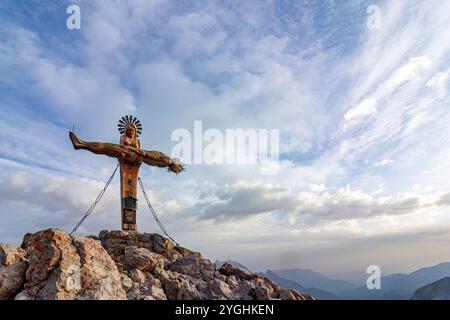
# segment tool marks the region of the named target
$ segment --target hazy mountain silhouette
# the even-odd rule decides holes
[[[295,289],[310,294],[316,298],[325,300],[336,299],[377,300],[405,300],[413,298],[417,299],[425,297],[430,297],[430,299],[440,299],[445,293],[445,282],[444,278],[450,277],[450,262],[444,262],[433,266],[421,268],[413,272],[407,274],[401,273],[395,273],[381,278],[381,289],[368,290],[365,283],[358,286],[347,281],[332,278],[321,274],[310,269],[291,269],[269,270],[265,273],[257,273],[268,278],[282,287]],[[239,267],[249,269],[239,263],[229,260],[227,262]],[[216,260],[216,264],[222,263],[224,263]]]
[[[369,290],[365,285],[352,290],[346,290],[335,293],[340,297],[344,299],[364,299],[362,300],[384,299],[388,300],[395,299],[410,299],[414,295],[415,290],[445,277],[450,276],[450,262],[445,262],[429,267],[425,267],[408,274],[404,274],[398,273],[386,276],[381,278],[381,290]]]
[[[349,282],[342,280],[337,279],[333,279],[314,271],[310,269],[284,269],[282,270],[271,270],[276,274],[281,277],[298,283],[307,288],[315,288],[330,292],[335,293],[342,291],[351,290],[357,288],[357,286]]]
[[[336,295],[331,292],[315,288],[307,288],[294,281],[283,278],[279,276],[271,270],[267,270],[267,272],[263,273],[256,273],[261,276],[266,277],[276,283],[281,287],[287,289],[294,289],[311,295],[315,298],[319,300],[337,300],[339,299]]]
[[[450,300],[450,277],[446,277],[427,285],[420,288],[415,291],[413,297],[410,299],[415,300]]]

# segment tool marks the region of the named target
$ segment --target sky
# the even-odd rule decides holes
[[[305,268],[343,278],[364,273],[368,265],[379,265],[382,273],[404,272],[450,260],[450,132],[447,127],[450,120],[450,1],[161,1],[36,1],[1,1],[0,11],[0,241],[19,245],[24,234],[55,226],[70,232],[99,193],[117,164],[114,159],[73,149],[67,134],[73,127],[82,140],[118,143],[117,121],[125,114],[137,115],[142,124],[141,147],[169,154],[176,143],[170,139],[173,131],[182,127],[193,133],[194,121],[202,121],[204,129],[279,129],[279,171],[273,175],[261,175],[260,165],[216,164],[188,164],[187,171],[177,176],[159,168],[143,166],[140,173],[153,204],[167,230],[183,246],[200,252],[209,259],[235,260],[258,272],[268,269]],[[120,229],[119,179],[117,175],[98,207],[77,232],[81,235],[96,234],[102,229]],[[137,227],[142,232],[160,232],[140,194]],[[75,3],[81,10],[80,29],[68,29],[66,8]]]

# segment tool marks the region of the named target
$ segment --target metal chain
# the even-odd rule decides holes
[[[147,194],[144,187],[143,183],[140,177],[138,179],[140,187],[143,193],[144,197],[151,212],[158,225],[165,235],[178,246],[180,245],[168,234],[168,233],[165,228],[160,221],[154,209],[151,204]]]
[[[106,190],[110,184],[120,164],[118,163],[114,171],[106,183],[103,189],[98,196],[94,202],[89,208],[86,212],[82,219],[76,224],[72,231],[69,235],[71,236],[79,227],[84,221],[92,212],[98,203],[100,201]]]

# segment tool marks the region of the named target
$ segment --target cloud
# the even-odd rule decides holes
[[[442,196],[438,201],[434,199],[440,195],[428,196],[426,199],[417,195],[405,195],[398,197],[379,196],[378,193],[368,194],[360,190],[353,190],[349,187],[342,188],[334,192],[323,188],[313,188],[309,191],[296,192],[280,186],[268,184],[259,184],[243,181],[239,181],[232,185],[226,185],[222,187],[216,186],[209,188],[207,197],[203,196],[201,201],[183,211],[179,215],[192,215],[201,220],[213,220],[219,223],[229,221],[244,220],[257,215],[273,214],[284,222],[295,226],[308,225],[319,225],[323,222],[365,219],[371,219],[381,216],[393,216],[413,214],[421,210],[430,210],[447,205],[447,195]]]
[[[390,89],[394,88],[402,84],[407,81],[413,80],[419,78],[420,72],[424,70],[430,69],[432,64],[430,59],[425,56],[421,56],[419,57],[414,57],[409,59],[408,63],[402,66],[392,73],[391,77],[387,80],[385,86]]]
[[[347,121],[352,120],[352,119],[360,116],[364,116],[372,114],[377,113],[376,105],[377,101],[373,98],[369,98],[364,100],[360,103],[351,109],[347,111],[344,117]]]
[[[384,159],[379,161],[375,163],[374,162],[374,166],[378,167],[381,166],[385,166],[389,164],[394,162],[393,160],[389,159]]]
[[[16,172],[12,174],[9,181],[10,185],[14,188],[21,188],[25,187],[28,183],[28,181],[29,181],[27,176],[26,173],[22,172]]]
[[[14,57],[15,72],[23,72],[25,80],[30,84],[28,90],[33,92],[36,97],[45,101],[47,107],[46,112],[52,112],[61,118],[61,122],[69,126],[70,123],[76,123],[77,127],[89,132],[93,127],[97,133],[104,131],[106,124],[117,121],[123,113],[134,113],[136,108],[132,94],[120,84],[119,78],[113,73],[95,65],[81,67],[65,60],[61,57],[57,59],[46,51],[42,49],[43,45],[38,34],[21,28],[10,30],[8,40],[3,45],[8,59]]]
[[[60,175],[34,171],[27,168],[26,171],[9,171],[12,173],[2,176],[1,200],[5,208],[9,207],[14,208],[19,202],[21,207],[28,207],[29,212],[24,215],[28,220],[27,224],[51,225],[66,228],[79,220],[95,199],[96,195],[100,192],[105,182],[86,179],[85,178],[65,177]],[[118,199],[113,196],[114,192],[118,193],[117,186],[112,186],[113,191],[106,195],[99,207],[100,210],[103,214],[103,218],[107,217],[116,210]]]
[[[438,88],[442,87],[446,84],[449,74],[448,72],[436,72],[438,73],[434,74],[432,78],[427,81],[426,86],[429,87],[434,88]]]
[[[296,201],[295,197],[285,195],[285,189],[279,186],[267,185],[252,185],[242,181],[229,186],[225,186],[222,188],[217,188],[212,196],[204,201],[197,204],[186,211],[195,213],[198,219],[214,219],[220,221],[238,219],[242,219],[254,215],[272,212],[282,210],[292,210],[295,206]]]
[[[447,194],[442,195],[438,202],[436,202],[440,205],[450,205],[450,193],[445,193]]]

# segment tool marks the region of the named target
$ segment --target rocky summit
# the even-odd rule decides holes
[[[226,263],[220,266],[201,256],[201,254],[176,245],[161,235],[157,234],[117,231],[101,231],[99,236],[72,237],[60,229],[46,229],[33,234],[29,233],[25,235],[20,248],[0,243],[0,299],[30,300],[35,299],[64,300],[70,299],[81,300],[112,300],[223,299],[262,300],[274,299],[291,300],[308,300],[314,298],[294,290],[283,289],[267,278],[259,276],[245,269]]]

